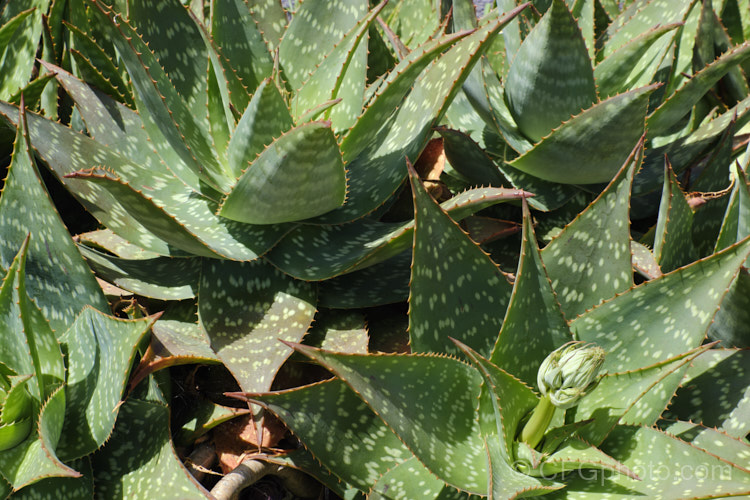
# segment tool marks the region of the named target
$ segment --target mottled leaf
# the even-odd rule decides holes
[[[310,284],[291,279],[261,260],[245,263],[205,259],[203,263],[198,299],[200,320],[210,339],[212,348],[237,380],[242,390],[258,392],[269,390],[277,370],[291,353],[290,349],[278,340],[299,342],[311,324],[315,311],[315,290]]]
[[[448,486],[442,481],[433,475],[415,456],[400,463],[386,472],[373,484],[367,498],[373,500],[410,500],[415,498],[437,500],[462,500],[469,499],[468,495]]]
[[[338,352],[366,354],[368,350],[369,339],[364,316],[356,311],[324,311],[317,314],[313,325],[304,340],[305,344],[331,351]]]
[[[697,260],[697,252],[691,238],[692,230],[693,213],[675,175],[667,160],[665,164],[664,185],[654,239],[654,255],[663,272],[668,272]]]

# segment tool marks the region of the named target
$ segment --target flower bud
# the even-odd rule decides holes
[[[542,362],[538,372],[537,383],[542,395],[547,395],[555,406],[562,409],[566,409],[576,405],[579,399],[585,394],[586,390],[596,378],[603,363],[606,352],[600,347],[578,341],[567,343],[554,351]]]

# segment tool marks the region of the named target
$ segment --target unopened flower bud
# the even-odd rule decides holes
[[[538,372],[537,383],[542,395],[548,396],[553,405],[562,409],[566,409],[576,405],[579,399],[585,394],[587,389],[596,378],[603,363],[606,352],[600,347],[582,342],[569,342],[552,352],[542,363]]]

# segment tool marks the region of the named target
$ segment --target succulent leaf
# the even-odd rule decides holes
[[[425,190],[411,167],[409,173],[414,198],[416,227],[414,239],[410,301],[409,327],[411,348],[415,352],[457,352],[448,337],[455,337],[484,355],[489,353],[502,323],[500,311],[505,310],[511,291],[511,286],[499,268],[437,204]],[[473,282],[475,276],[482,276],[480,283]]]
[[[339,148],[329,122],[311,122],[293,129],[270,144],[244,172],[221,203],[218,214],[229,219],[250,224],[275,224],[300,220],[321,215],[342,205],[346,196],[346,175]]]
[[[400,463],[383,474],[374,484],[368,495],[371,500],[409,500],[415,498],[443,500],[466,500],[469,495],[452,488],[433,475],[415,456]]]
[[[292,352],[278,340],[299,342],[310,326],[315,312],[315,291],[310,284],[293,280],[261,260],[243,263],[206,259],[203,263],[198,299],[200,320],[211,341],[211,346],[225,365],[232,373],[244,391],[260,392],[269,390],[274,376],[283,362]],[[228,304],[246,304],[253,306],[228,309]]]
[[[25,114],[21,111],[18,118],[13,156],[0,201],[0,268],[8,269],[22,244],[29,234],[33,234],[26,256],[26,284],[29,295],[41,309],[54,331],[60,336],[74,320],[84,306],[89,304],[103,311],[109,310],[109,306],[89,269],[85,264],[49,197],[35,165],[29,141],[29,132],[26,126]]]
[[[66,345],[68,368],[66,393],[67,397],[65,421],[60,439],[58,453],[65,459],[78,458],[92,453],[106,442],[114,426],[121,400],[138,345],[153,323],[153,319],[126,321],[107,316],[91,308],[86,307],[60,341]]]
[[[704,427],[699,424],[688,422],[676,421],[664,426],[663,431],[719,457],[727,462],[741,466],[746,463],[750,457],[750,447],[747,443],[735,438],[715,429]]]
[[[629,288],[632,284],[629,223],[628,217],[629,203],[629,192],[635,171],[642,161],[643,143],[642,138],[619,172],[603,192],[544,248],[542,256],[563,311],[567,318],[573,318],[592,306]]]
[[[521,132],[535,143],[572,116],[589,107],[596,101],[596,91],[593,71],[586,46],[578,26],[562,0],[553,0],[550,8],[524,40],[511,64],[505,83],[505,96],[508,107]]]
[[[654,239],[654,255],[662,271],[668,272],[697,260],[697,253],[691,239],[692,231],[693,213],[675,175],[667,161],[665,167],[664,187]]]
[[[28,2],[9,4],[4,5],[0,18],[3,28],[0,32],[0,71],[4,76],[0,84],[0,98],[5,99],[16,93],[17,90],[25,86],[31,78],[39,41],[43,31],[42,16],[49,8],[50,0],[32,0]]]
[[[566,184],[584,184],[610,182],[628,154],[638,142],[644,130],[644,124],[649,96],[658,86],[652,85],[623,93],[596,104],[567,121],[538,143],[533,148],[509,163],[513,167],[545,180]]]

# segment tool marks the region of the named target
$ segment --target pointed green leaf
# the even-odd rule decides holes
[[[691,237],[692,229],[693,213],[675,175],[667,161],[665,166],[664,189],[662,195],[654,242],[654,254],[663,272],[668,272],[697,260],[697,253]]]
[[[581,428],[577,434],[588,442],[598,446],[617,424],[654,425],[668,404],[684,375],[688,364],[699,352],[706,349],[700,349],[687,354],[681,354],[668,360],[636,370],[608,374],[601,378],[593,389],[581,399],[579,404],[570,410],[575,421],[594,420],[590,424]],[[608,351],[608,357],[615,353]]]
[[[94,498],[94,479],[90,462],[87,457],[81,460],[73,461],[68,465],[74,470],[80,472],[80,477],[63,476],[55,477],[46,477],[28,486],[13,494],[12,498],[15,500],[42,500],[52,498],[63,500],[78,500],[86,498]]]
[[[545,180],[567,184],[588,184],[609,182],[644,132],[644,120],[649,97],[657,86],[648,86],[621,94],[596,104],[564,123],[530,150],[508,164],[518,169]]]
[[[189,101],[183,99],[146,43],[132,27],[116,13],[97,2],[92,10],[100,21],[98,26],[110,36],[128,70],[135,92],[136,105],[152,143],[160,154],[168,156],[176,153],[183,162],[169,165],[181,179],[192,188],[198,189],[198,178],[221,190],[229,182],[212,149],[207,129],[208,121],[199,117],[205,115],[205,106],[202,115],[194,115]],[[191,79],[187,77],[184,83],[190,88]]]
[[[0,82],[0,98],[5,99],[14,94],[28,83],[31,78],[39,43],[43,28],[42,21],[42,15],[48,11],[50,0],[32,0],[25,2],[15,2],[11,6],[9,2],[4,5],[0,21],[5,29],[0,34],[0,74],[4,75]]]
[[[15,490],[45,478],[54,477],[79,477],[80,473],[74,470],[60,461],[55,454],[55,449],[61,433],[65,411],[65,391],[61,385],[43,403],[34,430],[24,442],[10,449],[0,453],[0,471],[3,477],[10,482]]]
[[[504,179],[495,164],[485,151],[468,136],[459,131],[439,126],[436,131],[441,135],[447,160],[454,169],[470,181],[479,185],[485,185],[502,186]]]
[[[402,462],[386,472],[374,483],[368,494],[368,500],[409,500],[417,498],[424,499],[447,500],[468,500],[468,495],[448,486],[442,481],[433,475],[415,456]]]
[[[586,470],[596,470],[609,471],[636,479],[639,479],[630,469],[582,439],[574,438],[567,440],[556,452],[545,458],[541,465],[540,472],[544,477],[567,472],[576,471],[581,474]]]
[[[143,259],[133,260],[116,257],[81,245],[80,250],[89,265],[99,278],[118,287],[142,296],[163,300],[180,300],[194,297],[198,282],[200,269],[199,259],[159,257],[151,259]]]
[[[255,0],[250,4],[251,14],[254,21],[257,25],[260,32],[271,53],[276,50],[288,26],[288,20],[286,12],[278,0]]]
[[[279,59],[285,76],[293,90],[298,90],[324,58],[357,22],[367,14],[368,2],[363,0],[348,1],[308,0],[300,5],[293,17],[279,45]]]
[[[750,431],[750,366],[750,351],[737,349],[708,350],[693,360],[680,389],[678,389],[670,408],[670,413],[681,419],[699,422],[706,426],[714,427],[738,439],[744,439]]]
[[[748,463],[750,459],[750,445],[740,439],[736,439],[722,432],[715,429],[704,427],[699,424],[678,421],[669,423],[663,430],[665,432],[674,436],[723,459],[730,463],[739,465]]]
[[[234,220],[251,224],[270,224],[295,221],[321,215],[342,205],[346,196],[346,175],[339,148],[329,122],[311,122],[293,129],[271,143],[245,171],[222,202],[218,213],[222,216]]]
[[[265,148],[284,133],[293,127],[294,123],[287,106],[278,88],[271,79],[267,78],[260,83],[232,134],[226,153],[229,168],[235,178],[239,178],[247,168]]]
[[[573,318],[592,306],[629,288],[632,284],[629,220],[629,194],[634,172],[641,163],[644,144],[640,141],[617,175],[602,193],[542,250],[542,256],[563,311],[567,318]]]
[[[205,500],[209,497],[208,492],[196,482],[184,467],[175,453],[169,432],[169,412],[167,407],[161,403],[139,400],[131,397],[122,405],[114,432],[104,448],[93,456],[96,495],[105,498],[149,498],[155,500],[164,500],[178,498],[186,500],[192,499]]]
[[[463,38],[420,75],[409,94],[392,115],[389,113],[376,122],[379,126],[363,130],[354,136],[354,128],[348,137],[358,137],[368,145],[347,164],[349,179],[349,189],[346,203],[339,209],[320,218],[319,222],[331,223],[349,221],[360,217],[378,207],[398,188],[405,176],[402,160],[406,158],[416,159],[432,133],[432,128],[439,120],[483,51],[509,19],[523,8],[518,8],[501,20],[487,25]],[[352,144],[341,146],[346,162],[350,157]],[[367,137],[363,138],[361,134],[367,132]]]
[[[505,309],[511,292],[511,286],[501,271],[489,257],[437,204],[425,190],[414,171],[410,168],[409,173],[414,197],[416,229],[414,235],[414,243],[410,297],[409,333],[413,352],[456,352],[448,337],[455,337],[484,355],[488,354],[497,337],[502,321],[502,313]]]
[[[475,413],[476,403],[480,387],[480,376],[473,368],[452,358],[423,355],[351,355],[332,353],[297,344],[294,348],[320,363],[346,382],[386,423],[427,468],[448,484],[470,493],[487,494],[488,477],[484,447]]]
[[[200,320],[211,341],[211,346],[237,380],[242,390],[259,392],[269,390],[277,370],[292,352],[278,340],[299,342],[311,324],[315,311],[315,290],[310,284],[293,280],[261,260],[243,263],[206,259],[203,264],[198,299]],[[232,307],[231,304],[246,304],[245,308]]]
[[[712,318],[732,280],[750,252],[750,238],[721,252],[636,287],[612,299],[576,318],[571,324],[571,329],[578,339],[596,343],[608,352],[603,369],[614,372],[636,369],[660,360],[669,358],[700,345]]]
[[[14,151],[0,201],[0,268],[8,268],[28,234],[33,234],[26,259],[28,274],[26,279],[29,296],[33,298],[59,336],[64,332],[85,305],[89,304],[103,311],[109,311],[109,306],[93,276],[81,257],[67,230],[48,195],[34,163],[23,111],[19,116]]]
[[[750,490],[750,474],[747,470],[739,468],[686,443],[652,428],[619,426],[612,434],[602,449],[637,474],[640,480],[636,480],[623,475],[613,475],[607,472],[571,474],[565,489],[560,491],[556,498],[567,498],[579,500],[600,499],[604,495],[614,498],[714,498],[718,496],[747,495]]]
[[[660,24],[641,34],[610,54],[595,67],[594,72],[598,93],[601,98],[607,98],[628,90],[646,85],[654,81],[654,76],[665,52],[676,33],[671,33],[682,25],[679,24]]]
[[[377,415],[340,380],[334,379],[328,381],[281,392],[249,395],[251,401],[260,403],[280,418],[305,445],[315,458],[341,479],[365,491],[387,470],[413,455]]]
[[[261,33],[261,28],[252,17],[250,10],[243,0],[214,0],[212,4],[211,27],[211,34],[214,41],[219,46],[221,55],[227,60],[229,68],[235,72],[250,93],[254,93],[263,79],[270,75],[273,68],[273,61]],[[252,8],[258,12],[260,2],[255,1]]]
[[[750,58],[750,42],[736,47],[726,53],[696,74],[689,80],[648,117],[647,124],[648,133],[650,137],[666,134],[670,128],[688,113],[695,104],[700,99],[732,68]]]
[[[118,408],[139,343],[149,329],[153,321],[148,319],[126,321],[107,316],[91,308],[86,308],[62,338],[61,342],[66,345],[68,354],[67,395],[66,415],[58,451],[61,456],[66,459],[82,457],[98,449],[107,441],[114,426]]]
[[[505,84],[505,95],[510,111],[522,133],[533,142],[537,142],[571,117],[590,107],[596,100],[596,93],[593,70],[581,32],[563,0],[553,0],[551,7],[524,40],[510,67]]]
[[[315,317],[315,321],[304,339],[305,344],[331,351],[338,352],[367,354],[369,341],[365,318],[361,313],[354,311],[324,311],[319,312]]]
[[[727,292],[708,331],[709,338],[721,341],[723,347],[739,347],[746,348],[750,347],[750,332],[746,327],[750,322],[750,273],[744,266],[738,273]]]
[[[535,386],[538,368],[550,352],[572,339],[571,334],[542,262],[527,205],[524,204],[524,215],[521,254],[513,290],[502,327],[489,359],[530,386]]]
[[[160,254],[143,249],[136,245],[132,244],[109,229],[100,229],[76,235],[75,240],[79,245],[102,251],[107,254],[111,254],[123,259],[135,260],[152,259],[158,257]]]
[[[388,223],[363,219],[347,224],[324,226],[303,225],[293,230],[265,256],[270,262],[289,275],[303,280],[322,280],[377,264],[402,252],[411,246],[414,221],[399,223]],[[464,192],[443,203],[442,208],[458,221],[477,211],[502,201],[518,199],[525,195],[524,191],[500,188],[478,188]]]
[[[368,28],[386,3],[380,3],[355,25],[348,32],[325,58],[295,94],[292,100],[292,111],[298,117],[322,102],[340,98],[344,99],[327,114],[335,130],[347,130],[361,113],[366,76],[367,46],[360,43],[368,32]]]

